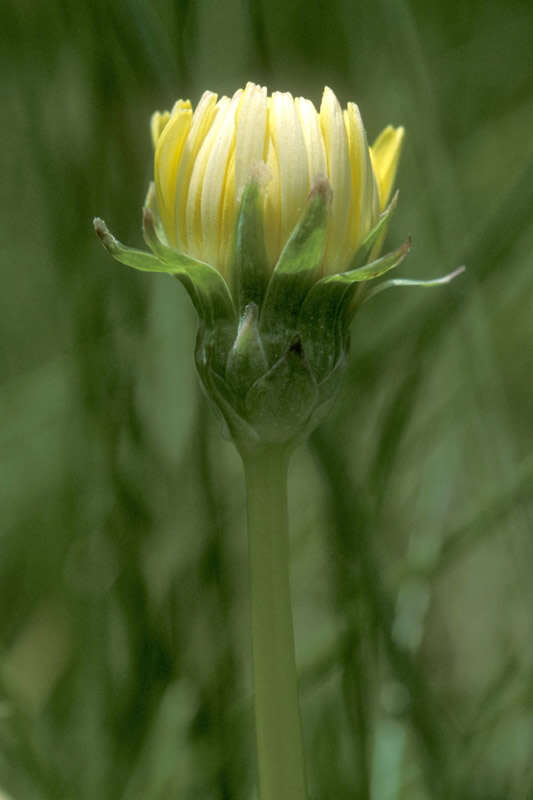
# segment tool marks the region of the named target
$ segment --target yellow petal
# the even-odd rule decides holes
[[[307,156],[310,187],[311,188],[316,178],[327,175],[327,166],[325,150],[320,125],[319,117],[314,104],[310,101],[302,97],[298,97],[295,101],[296,107],[299,117],[304,137]]]
[[[216,105],[216,112],[209,129],[200,147],[193,164],[189,184],[185,189],[186,193],[184,198],[185,208],[185,230],[183,234],[187,242],[186,252],[198,258],[202,258],[202,249],[201,201],[203,182],[208,160],[225,115],[230,98],[223,96]]]
[[[348,142],[351,173],[351,201],[345,252],[343,259],[345,267],[361,241],[373,225],[376,210],[375,203],[376,192],[373,171],[369,153],[366,134],[358,107],[355,103],[348,103],[344,116]]]
[[[385,208],[390,197],[396,174],[399,157],[404,136],[404,127],[395,128],[389,125],[380,134],[370,149],[370,153],[379,191],[379,197],[380,211]]]
[[[188,195],[192,172],[199,151],[212,124],[217,112],[216,102],[217,95],[207,90],[202,96],[194,112],[189,133],[185,144],[176,179],[175,190],[175,217],[174,222],[176,233],[175,242],[178,249],[188,252],[189,244],[187,234],[186,212]]]
[[[233,253],[234,235],[234,231],[236,219],[236,188],[235,184],[236,178],[236,149],[235,143],[231,150],[228,162],[221,205],[218,254],[216,263],[219,270],[223,275],[227,275],[229,271],[229,263]]]
[[[274,92],[271,99],[269,114],[270,130],[279,165],[281,220],[281,248],[296,224],[305,203],[309,190],[307,155],[303,133],[292,95],[288,93]]]
[[[268,261],[271,267],[275,265],[280,253],[281,211],[279,163],[275,147],[271,136],[269,135],[267,140],[265,161],[268,180],[264,189],[264,227],[265,245]]]
[[[169,120],[159,136],[154,158],[155,164],[154,170],[159,210],[161,218],[168,239],[173,245],[175,241],[174,228],[174,190],[177,170],[184,145],[190,127],[192,114],[190,101],[178,101],[174,108]]]
[[[325,262],[330,272],[335,272],[342,268],[341,260],[344,249],[351,195],[351,174],[346,131],[342,111],[335,95],[327,86],[324,91],[320,111],[320,123],[325,145],[328,170],[328,175],[333,192]]]
[[[203,260],[213,264],[217,263],[219,247],[219,234],[221,223],[222,200],[230,157],[235,143],[235,117],[242,95],[242,90],[238,90],[234,95],[223,113],[220,127],[210,152],[206,166],[201,195],[201,220]]]
[[[238,200],[244,186],[250,178],[251,171],[256,163],[264,159],[267,115],[266,88],[258,86],[252,83],[248,83],[243,93],[236,122],[237,127],[235,157],[235,180],[234,185],[235,195]]]
[[[151,134],[153,145],[155,150],[159,138],[170,117],[170,112],[166,111],[162,112],[157,111],[152,114],[150,122]]]

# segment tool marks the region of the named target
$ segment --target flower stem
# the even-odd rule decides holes
[[[299,710],[289,578],[289,555],[287,489],[287,473],[289,456],[286,448],[272,446],[253,453],[243,455],[247,495],[253,661],[254,699],[260,795],[261,800],[305,800],[306,796],[302,734]]]

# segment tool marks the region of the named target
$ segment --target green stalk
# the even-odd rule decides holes
[[[286,448],[272,446],[243,456],[247,495],[253,662],[254,700],[260,796],[261,800],[306,800],[303,745],[299,706],[289,579],[289,557],[287,485],[288,454]]]

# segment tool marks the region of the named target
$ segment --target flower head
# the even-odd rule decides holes
[[[155,180],[149,190],[143,213],[143,235],[152,253],[125,247],[110,233],[102,220],[95,220],[95,228],[107,250],[120,262],[144,271],[167,272],[180,280],[190,295],[200,319],[195,358],[200,379],[239,448],[260,447],[269,442],[293,444],[307,434],[327,412],[336,395],[348,361],[350,321],[361,301],[393,285],[434,285],[449,281],[457,272],[432,282],[391,280],[365,292],[365,284],[397,266],[409,251],[409,242],[378,258],[396,195],[390,201],[404,130],[387,126],[370,149],[357,106],[351,102],[343,112],[332,90],[325,88],[319,111],[306,99],[278,92],[268,96],[265,88],[251,83],[228,99],[205,91],[194,112],[189,101],[178,100],[171,112],[155,112],[150,123],[155,150]]]
[[[318,179],[327,176],[332,192],[322,271],[332,273],[345,270],[361,242],[376,223],[390,196],[404,133],[403,128],[387,127],[370,150],[357,104],[351,103],[343,110],[331,89],[325,88],[318,112],[311,100],[278,91],[268,97],[266,88],[250,83],[228,99],[206,90],[193,112],[190,101],[179,100],[170,112],[154,113],[151,125],[155,154],[155,184],[161,221],[169,244],[177,250],[214,266],[225,276],[231,271],[233,234],[243,190],[252,175],[261,176],[264,235],[268,266],[272,269],[301,215],[310,192]]]

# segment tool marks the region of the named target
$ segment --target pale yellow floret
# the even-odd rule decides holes
[[[342,111],[337,99],[332,90],[326,87],[324,91],[320,111],[320,123],[325,145],[329,179],[332,190],[332,200],[330,218],[328,228],[328,237],[325,261],[330,272],[338,271],[344,267],[341,261],[348,223],[348,217],[350,209],[351,185],[351,173],[346,132]]]
[[[273,145],[277,156],[279,167],[280,199],[280,230],[282,243],[286,240],[297,222],[303,208],[310,189],[305,141],[292,95],[288,93],[274,92],[271,99],[269,121]]]
[[[327,163],[324,142],[321,131],[319,117],[314,104],[310,101],[302,97],[297,97],[295,102],[304,138],[308,164],[308,170],[310,185],[311,189],[316,179],[327,175]]]
[[[270,178],[265,188],[264,195],[264,229],[265,245],[268,261],[273,267],[279,255],[281,246],[280,227],[281,223],[280,206],[280,179],[278,158],[271,134],[271,127],[269,123],[266,150],[266,166]],[[270,106],[267,112],[270,118]]]
[[[189,192],[192,172],[200,148],[212,125],[217,112],[217,95],[207,90],[202,96],[194,112],[189,133],[181,157],[176,179],[175,192],[175,212],[174,223],[176,242],[176,246],[180,249],[187,251],[188,245],[186,217],[187,197]]]
[[[345,249],[343,253],[343,260],[347,260],[355,250],[365,227],[367,212],[365,207],[368,164],[369,158],[366,137],[358,107],[353,103],[349,103],[344,113],[344,119],[347,135],[351,174],[351,201],[348,228]]]
[[[237,112],[243,91],[238,89],[225,110],[218,134],[213,144],[206,167],[201,196],[201,220],[202,258],[209,263],[217,263],[221,219],[222,201],[229,159],[234,146],[235,136],[235,116]]]
[[[380,211],[385,208],[390,198],[395,178],[404,135],[404,127],[395,128],[389,124],[379,135],[371,147],[370,152],[373,166],[376,176],[379,194]]]
[[[223,275],[227,275],[229,271],[229,265],[233,250],[235,232],[234,231],[237,215],[236,192],[235,180],[236,172],[236,149],[234,144],[228,163],[221,206],[217,264],[219,269]]]
[[[343,112],[332,90],[325,87],[319,113],[311,101],[301,97],[294,100],[290,93],[275,92],[268,98],[266,88],[248,82],[244,90],[238,90],[231,99],[208,92],[203,94],[193,114],[190,101],[178,101],[170,112],[155,112],[151,119],[151,131],[155,149],[155,183],[159,212],[169,243],[181,251],[212,264],[224,273],[228,274],[233,249],[235,224],[242,190],[252,175],[262,175],[265,245],[269,262],[274,266],[286,241],[297,222],[316,179],[326,175],[332,188],[332,195],[324,265],[329,273],[346,269],[355,251],[389,201],[404,133],[403,128],[387,127],[369,149],[358,106],[350,102]]]
[[[369,151],[366,134],[358,106],[353,103],[348,103],[344,116],[347,134],[350,159],[352,184],[350,218],[344,254],[342,259],[346,266],[365,236],[376,223],[379,209],[378,207],[377,188]]]
[[[263,160],[265,156],[265,146],[267,131],[267,110],[266,87],[260,87],[252,83],[248,83],[244,91],[237,115],[236,122],[237,127],[235,157],[235,179],[234,183],[235,191],[235,199],[238,201],[244,187],[257,163]]]
[[[174,190],[178,166],[183,147],[190,127],[192,114],[190,101],[179,101],[175,106],[166,125],[158,138],[154,159],[155,165],[155,177],[158,205],[164,229],[171,244],[175,244],[174,217]]]
[[[231,99],[223,96],[218,102],[216,108],[216,114],[213,118],[211,126],[202,142],[194,161],[191,175],[183,197],[185,222],[185,231],[187,246],[187,253],[201,259],[203,249],[201,215],[201,200],[204,177],[210,154],[224,120],[225,113]]]

